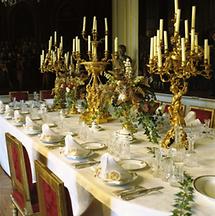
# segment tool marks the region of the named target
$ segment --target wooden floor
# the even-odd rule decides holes
[[[0,168],[0,216],[12,216],[11,204],[10,195],[11,187],[11,183],[10,179],[6,173],[2,170],[1,165]]]

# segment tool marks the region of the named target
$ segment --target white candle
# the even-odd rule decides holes
[[[163,19],[160,19],[159,26],[160,38],[161,43],[163,39]]]
[[[157,46],[160,46],[160,32],[161,31],[157,30],[157,38],[156,36],[157,40]]]
[[[181,50],[182,62],[182,66],[184,66],[186,61],[186,57],[185,48],[185,38],[181,38]]]
[[[210,66],[210,47],[209,45],[207,50],[208,58],[208,63]]]
[[[92,36],[88,35],[88,52],[92,51],[91,50],[91,37]]]
[[[191,52],[192,54],[194,50],[194,46],[195,34],[195,29],[191,29]]]
[[[198,53],[198,36],[199,35],[195,34],[194,42],[195,52],[196,53]]]
[[[61,36],[60,39],[60,49],[63,50],[63,36]]]
[[[164,31],[164,49],[166,53],[168,50],[168,44],[167,31]]]
[[[105,32],[108,32],[108,27],[107,18],[104,18],[105,24]]]
[[[60,48],[58,48],[57,51],[57,59],[60,60]]]
[[[151,37],[150,42],[150,60],[152,60],[154,55],[154,39],[155,38]]]
[[[73,62],[73,57],[74,56],[70,55],[70,63],[72,66]]]
[[[76,36],[75,39],[75,45],[76,43],[75,48],[76,53],[78,50],[78,36]]]
[[[160,46],[157,46],[158,62],[157,64],[159,69],[160,68],[162,67],[162,61],[161,48]]]
[[[208,39],[205,39],[204,42],[204,60],[208,60]]]
[[[78,52],[80,52],[80,39],[78,39]]]
[[[50,36],[49,43],[49,52],[51,50],[52,44],[52,36]]]
[[[57,43],[57,33],[58,32],[54,31],[54,45],[58,44]]]
[[[75,49],[75,42],[76,44],[75,39],[73,39],[73,45],[72,52],[75,52],[76,47]]]
[[[191,28],[195,29],[195,24],[196,10],[196,6],[192,6],[192,15],[191,24]]]
[[[105,35],[105,51],[108,51],[108,35]]]
[[[83,27],[82,31],[85,32],[86,26],[86,16],[84,16],[83,19]]]
[[[185,37],[187,43],[189,39],[189,33],[188,24],[188,20],[186,20],[184,21],[185,29]]]
[[[93,19],[93,31],[97,31],[97,25],[96,16],[94,16]]]
[[[66,65],[68,68],[69,62],[69,52],[67,52],[66,59]]]
[[[154,56],[157,56],[157,36],[154,36],[154,42],[153,40],[154,44]]]
[[[117,52],[118,52],[118,37],[115,37],[114,44],[114,51]]]
[[[177,13],[178,7],[178,0],[174,0],[174,4],[175,14]]]
[[[40,67],[42,67],[43,63],[43,55],[41,53],[40,58]]]
[[[175,29],[175,33],[179,33],[180,23],[180,19],[181,11],[182,10],[178,9],[176,15],[177,15],[176,18]]]

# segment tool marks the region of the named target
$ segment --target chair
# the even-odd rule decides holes
[[[210,120],[209,125],[209,127],[213,127],[214,123],[214,109],[200,107],[194,106],[190,106],[190,111],[194,111],[196,114],[196,118],[200,120],[202,122],[200,123],[205,123],[205,120]]]
[[[11,198],[13,206],[13,216],[18,216],[18,210],[21,215],[39,215],[39,208],[37,195],[36,184],[32,182],[32,176],[29,158],[26,150],[20,141],[10,134],[6,133],[5,135],[10,169],[12,186]]]
[[[49,99],[55,98],[54,97],[53,93],[52,95],[52,90],[40,90],[40,100]]]
[[[68,191],[66,189],[63,182],[50,170],[42,163],[36,159],[35,163],[35,167],[37,183],[37,187],[39,203],[39,207],[41,215],[46,216],[71,216],[73,215],[72,211],[71,202]]]
[[[10,91],[9,93],[9,97],[12,102],[15,97],[16,99],[16,101],[21,101],[22,100],[27,101],[29,98],[29,92],[27,91]]]

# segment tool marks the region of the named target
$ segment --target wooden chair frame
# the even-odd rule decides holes
[[[46,216],[46,204],[44,200],[44,192],[42,188],[42,180],[46,182],[56,194],[57,201],[57,205],[58,209],[57,208],[58,216],[67,216],[68,214],[66,206],[66,197],[64,183],[51,171],[42,163],[40,161],[36,160],[35,163],[35,167],[37,183],[37,187],[39,202],[39,206],[41,215]]]
[[[39,93],[40,100],[49,99],[55,98],[54,97],[52,94],[52,90],[40,90]],[[48,95],[51,97],[44,97],[43,94],[47,96]]]
[[[195,113],[195,110],[200,110],[204,111],[211,112],[211,115],[209,127],[212,128],[214,125],[214,116],[215,110],[212,108],[207,108],[195,106],[190,106],[189,109],[190,111],[194,111]]]
[[[24,148],[22,144],[22,143],[9,133],[5,133],[9,163],[11,176],[12,188],[14,190],[16,190],[22,194],[24,199],[24,204],[25,206],[22,210],[21,208],[14,198],[12,194],[10,195],[11,197],[12,202],[13,206],[13,216],[17,216],[18,215],[18,211],[23,215],[39,215],[39,213],[34,213],[32,208],[30,192],[26,168],[27,167],[26,165],[24,152]],[[16,176],[15,169],[13,165],[12,146],[16,146],[19,157],[20,167],[22,183],[16,178]]]
[[[29,91],[10,91],[9,93],[9,97],[12,102],[13,100],[13,98],[17,96],[14,95],[19,94],[20,94],[27,95],[25,96],[27,97],[22,99],[24,100],[28,100],[29,95]],[[22,100],[21,98],[19,99],[20,98],[16,98],[18,102],[19,101]]]

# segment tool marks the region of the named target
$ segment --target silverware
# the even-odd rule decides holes
[[[71,164],[74,166],[74,167],[79,169],[82,168],[92,165],[99,163],[101,161],[90,160],[92,161],[80,162]]]
[[[131,186],[127,188],[113,191],[113,192],[116,196],[120,196],[126,194],[127,193],[134,192],[139,189],[146,189],[142,186],[136,185],[138,186]]]
[[[134,192],[132,192],[122,195],[121,196],[122,199],[127,201],[137,198],[141,196],[143,196],[152,192],[158,191],[164,188],[165,187],[160,186],[159,187],[155,187],[146,189],[141,189],[137,190]]]

